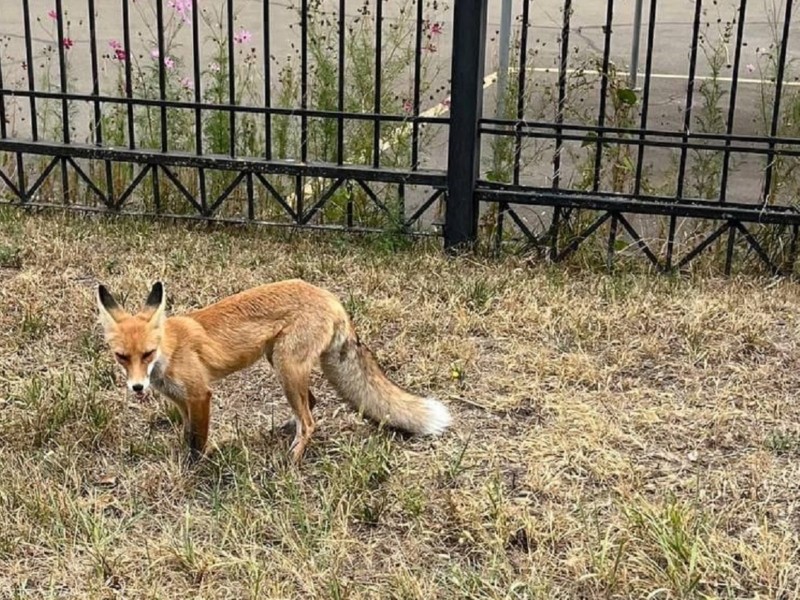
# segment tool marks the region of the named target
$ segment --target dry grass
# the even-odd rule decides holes
[[[800,441],[797,358],[800,311],[797,283],[756,280],[686,279],[531,268],[518,261],[446,260],[436,249],[392,247],[388,240],[362,241],[146,224],[134,221],[94,221],[0,211],[0,486],[0,597],[95,598],[595,598],[796,597],[800,586],[798,476]],[[212,422],[212,456],[195,468],[184,466],[174,414],[159,400],[137,405],[127,398],[95,327],[93,287],[101,279],[132,302],[142,302],[152,279],[163,278],[175,312],[259,283],[298,275],[339,293],[364,337],[394,378],[408,387],[443,397],[456,417],[456,429],[439,440],[401,438],[357,418],[318,380],[320,426],[301,470],[295,472],[284,460],[289,439],[272,429],[290,414],[267,365],[259,365],[219,385]]]

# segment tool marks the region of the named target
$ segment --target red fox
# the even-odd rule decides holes
[[[105,339],[115,359],[126,372],[128,389],[141,398],[150,386],[167,397],[178,407],[183,419],[185,439],[194,458],[203,454],[208,436],[212,383],[253,364],[264,355],[274,369],[294,415],[295,435],[289,450],[294,463],[300,463],[315,427],[312,411],[316,400],[308,385],[312,368],[319,363],[325,376],[344,400],[371,419],[414,434],[438,435],[451,425],[452,419],[447,407],[436,399],[417,396],[402,389],[387,378],[369,350],[359,339],[343,306],[332,293],[301,280],[295,279],[263,285],[235,294],[207,307],[178,316],[166,316],[164,285],[159,281],[153,285],[142,310],[135,314],[126,313],[103,284],[98,286],[96,299]]]

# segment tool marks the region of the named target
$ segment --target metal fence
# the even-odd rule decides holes
[[[20,0],[3,10],[7,31],[0,53],[0,191],[4,204],[315,228],[440,234],[449,249],[487,238],[497,246],[521,241],[556,262],[584,248],[611,263],[617,254],[639,251],[660,270],[682,268],[706,250],[718,251],[728,273],[738,258],[755,257],[775,272],[794,270],[800,214],[794,205],[800,190],[800,106],[791,45],[794,28],[792,0],[774,0],[764,29],[764,10],[743,0],[727,4],[696,0],[687,19],[685,2],[638,0],[633,15],[619,2],[575,3],[570,0],[514,0],[513,40],[494,31],[500,2],[460,0],[451,9],[433,0],[381,1],[303,0],[296,6],[228,0],[57,0]],[[642,47],[642,77],[634,74]],[[639,40],[639,16],[644,17],[644,40]]]

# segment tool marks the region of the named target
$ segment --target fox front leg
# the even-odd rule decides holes
[[[184,433],[186,442],[190,450],[190,456],[192,460],[196,460],[202,456],[206,445],[209,428],[211,397],[211,392],[207,390],[202,394],[191,399],[186,403],[187,413],[187,418],[184,423]]]

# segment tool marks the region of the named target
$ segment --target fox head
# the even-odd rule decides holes
[[[162,339],[165,319],[165,297],[163,284],[159,281],[154,284],[145,303],[144,309],[135,314],[128,313],[119,305],[105,286],[99,285],[97,289],[97,302],[100,322],[103,328],[106,341],[115,359],[125,370],[127,377],[127,387],[139,397],[150,387],[150,376],[155,365],[160,356],[160,344]]]

